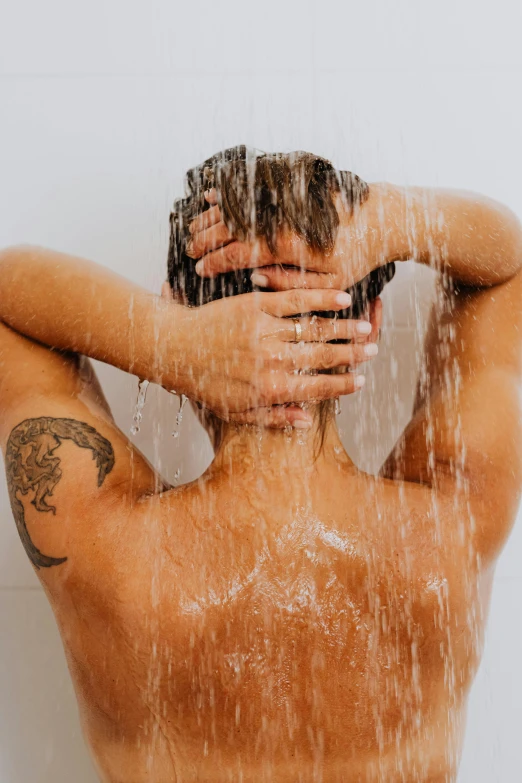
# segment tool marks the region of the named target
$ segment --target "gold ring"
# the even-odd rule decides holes
[[[301,323],[299,319],[293,319],[295,335],[294,340],[294,342],[298,343],[302,341],[302,327]]]

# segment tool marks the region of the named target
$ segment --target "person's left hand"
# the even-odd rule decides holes
[[[238,424],[254,424],[274,429],[281,429],[289,426],[289,421],[293,415],[298,413],[298,406],[294,405],[287,406],[279,405],[273,405],[266,408],[260,408],[243,413],[238,413],[231,416],[231,420]],[[366,336],[356,338],[357,344],[365,344],[370,343],[377,344],[380,340],[383,309],[380,297],[370,303],[368,310],[367,317],[372,326],[372,332]],[[299,414],[303,415],[302,409]]]

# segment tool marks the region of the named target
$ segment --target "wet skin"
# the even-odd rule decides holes
[[[478,572],[476,555],[458,531],[469,531],[469,507],[464,497],[440,496],[437,514],[426,512],[426,487],[406,486],[400,491],[394,482],[357,473],[346,456],[328,447],[305,481],[292,478],[266,457],[232,470],[212,469],[201,484],[173,491],[145,503],[127,520],[116,563],[109,552],[95,592],[81,584],[69,586],[67,600],[59,602],[57,617],[67,642],[68,657],[80,702],[84,725],[104,781],[232,780],[315,781],[454,781],[463,727],[466,696],[479,659],[491,574]],[[128,549],[122,570],[121,548]]]
[[[427,336],[422,376],[412,420],[378,477],[359,472],[342,448],[333,424],[328,427],[323,452],[316,458],[314,431],[290,434],[239,426],[225,429],[213,464],[200,481],[169,490],[115,424],[90,365],[73,354],[49,350],[57,319],[52,307],[35,319],[38,295],[0,272],[0,312],[10,325],[0,324],[0,435],[16,524],[56,615],[78,699],[83,728],[104,783],[143,783],[253,781],[348,783],[453,783],[456,778],[468,693],[479,659],[495,563],[517,514],[522,482],[522,349],[522,273],[498,268],[473,270],[474,254],[459,245],[458,262],[471,258],[468,274],[478,274],[484,287],[442,293]],[[75,302],[70,323],[64,307],[60,321],[72,332],[79,317],[85,284],[75,300],[69,276],[60,295]],[[486,232],[500,244],[493,211]],[[511,257],[507,241],[495,261]],[[55,285],[57,270],[51,264],[48,287]],[[476,236],[458,226],[457,236]]]

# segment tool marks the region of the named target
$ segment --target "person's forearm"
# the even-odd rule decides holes
[[[492,286],[503,282],[512,277],[522,266],[522,228],[518,219],[508,208],[494,201],[473,193],[438,189],[396,187],[385,183],[371,186],[374,218],[374,225],[379,225],[386,260],[402,261],[411,259],[444,271],[456,281],[469,286]]]
[[[18,332],[56,349],[77,352],[108,363],[150,381],[174,383],[175,378],[165,378],[166,365],[164,359],[168,356],[168,372],[175,375],[174,335],[177,313],[181,322],[184,308],[172,304],[94,263],[62,254],[30,247],[6,249],[0,253],[0,320]]]

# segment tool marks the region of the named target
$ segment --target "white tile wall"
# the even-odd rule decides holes
[[[1,642],[0,647],[0,780],[4,783],[47,783],[53,781],[64,783],[94,783],[96,777],[81,735],[74,696],[61,643],[47,599],[40,589],[26,588],[22,589],[3,587],[0,591]]]
[[[183,169],[222,147],[242,142],[268,149],[310,149],[369,179],[474,188],[506,201],[522,216],[521,160],[522,112],[520,107],[522,6],[518,0],[440,0],[435,4],[413,0],[267,1],[257,6],[234,0],[178,4],[160,0],[94,0],[83,2],[21,0],[2,10],[0,29],[0,246],[24,240],[91,257],[155,290],[163,279],[170,202],[180,192]],[[79,734],[74,700],[52,615],[16,538],[4,487],[0,484],[0,783],[91,783],[96,779]],[[520,624],[522,524],[518,524],[499,566],[486,654],[472,697],[467,741],[459,783],[511,783],[522,779],[522,762],[518,754],[522,696],[522,637]],[[430,295],[430,274],[404,265],[385,297],[387,325],[380,356],[370,374],[375,397],[345,400],[340,422],[348,444],[355,447],[352,422],[356,413],[376,432],[375,410],[386,410],[378,449],[365,457],[370,468],[389,448],[407,417],[412,398],[419,330],[417,312],[425,315]],[[152,387],[138,443],[172,477],[179,464],[187,481],[209,461],[209,447],[187,411],[179,440],[170,439],[177,401]],[[130,428],[136,382],[111,368],[99,368],[120,426]],[[164,433],[155,444],[154,432]]]
[[[413,71],[435,68],[446,71],[460,69],[475,71],[520,66],[519,36],[521,10],[518,2],[500,0],[493,6],[486,0],[442,0],[429,6],[404,0],[388,3],[377,0],[346,2],[342,8],[335,0],[326,0],[319,4],[306,0],[299,5],[279,0],[266,0],[262,5],[247,7],[239,0],[229,0],[219,5],[209,0],[203,0],[196,6],[175,6],[156,0],[146,5],[136,0],[94,0],[87,4],[72,4],[64,0],[49,0],[44,6],[31,0],[19,0],[3,21],[0,37],[0,72],[8,74],[76,75],[93,74],[160,74],[177,70],[209,74],[242,69],[272,72],[281,69],[310,72],[320,67],[347,71],[387,69]]]
[[[522,723],[522,711],[520,665],[522,646],[522,626],[519,608],[522,591],[522,579],[520,575],[513,577],[504,576],[504,568],[501,562],[493,592],[485,653],[469,702],[467,734],[458,783],[518,783],[522,778],[522,765],[520,757],[520,734]],[[520,552],[520,535],[516,541],[511,540],[507,549]],[[520,518],[518,528],[522,526]]]

